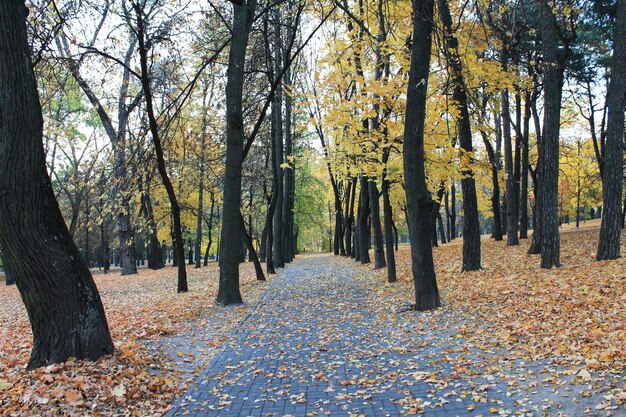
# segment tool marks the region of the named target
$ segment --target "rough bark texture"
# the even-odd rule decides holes
[[[113,352],[113,345],[99,294],[90,272],[71,238],[54,195],[46,169],[42,137],[43,119],[29,52],[25,19],[28,12],[22,0],[0,1],[0,244],[9,263],[21,296],[24,301],[33,332],[33,348],[28,365],[29,369],[64,361],[71,357],[94,360]]]
[[[452,99],[457,108],[459,115],[456,120],[461,151],[461,160],[463,177],[461,181],[461,185],[463,196],[463,271],[474,271],[481,268],[481,253],[480,230],[476,188],[471,165],[473,161],[473,150],[471,128],[465,82],[462,70],[462,65],[458,50],[458,42],[452,27],[452,21],[447,0],[438,0],[438,8],[444,31],[445,41],[445,51],[453,89]]]
[[[233,16],[232,37],[229,54],[229,61],[227,70],[226,103],[227,134],[226,139],[227,144],[222,217],[222,229],[220,241],[220,277],[217,304],[226,305],[242,302],[239,281],[239,246],[241,241],[240,210],[241,188],[241,177],[243,157],[244,126],[242,102],[244,77],[244,67],[249,34],[256,7],[256,0],[249,0],[241,5],[233,4],[234,11]]]
[[[430,215],[432,208],[432,197],[426,186],[424,146],[424,125],[426,114],[426,102],[432,42],[434,0],[413,0],[413,41],[411,47],[411,54],[406,109],[403,152],[404,173],[407,213],[411,243],[411,253],[412,269],[415,292],[415,310],[422,311],[440,307],[440,299],[436,279],[430,239]]]
[[[538,182],[540,196],[538,210],[541,220],[540,224],[542,236],[541,253],[541,268],[549,268],[560,265],[560,238],[558,226],[558,196],[560,119],[563,72],[562,58],[558,58],[558,49],[557,30],[555,18],[546,0],[537,0],[541,16],[541,34],[544,63],[544,114],[542,140],[538,162],[540,167]]]
[[[608,89],[607,103],[608,111],[606,143],[604,149],[603,196],[603,212],[597,256],[598,260],[620,258],[620,240],[622,216],[621,204],[622,196],[623,158],[624,115],[626,84],[626,0],[617,0],[617,14],[614,26],[613,62],[611,68],[611,77]]]

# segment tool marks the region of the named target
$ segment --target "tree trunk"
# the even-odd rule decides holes
[[[538,173],[539,199],[538,213],[541,217],[540,225],[542,234],[541,255],[541,268],[549,268],[560,265],[560,244],[558,210],[559,143],[561,101],[564,66],[562,60],[558,58],[557,24],[551,8],[545,0],[537,0],[539,10],[541,15],[540,24],[544,65],[544,113],[542,142],[538,162],[540,168]]]
[[[506,199],[506,221],[507,227],[506,231],[507,237],[507,246],[519,245],[518,232],[517,209],[517,201],[514,183],[513,153],[511,131],[511,120],[508,89],[503,89],[501,97],[502,114],[501,112],[504,144],[505,164],[505,173],[506,179],[505,183],[506,189],[505,193]],[[507,69],[506,57],[503,58],[503,68]],[[505,51],[501,54],[505,55]]]
[[[437,219],[439,227],[440,238],[442,242],[443,243],[441,244],[446,243],[446,236],[443,221],[441,213],[438,210],[437,215]]]
[[[153,208],[149,192],[150,188],[148,186],[145,195],[145,201],[150,232],[149,231],[150,249],[148,259],[148,268],[154,270],[160,269],[164,267],[162,248],[158,240],[158,232],[156,223],[154,217]]]
[[[292,115],[292,98],[291,94],[285,94],[285,152],[289,167],[284,173],[285,179],[285,193],[283,213],[284,228],[284,244],[283,253],[286,262],[291,262],[294,257],[293,245],[294,233],[294,217],[295,195],[295,165],[291,158],[293,154]],[[289,90],[291,87],[291,71],[288,67],[285,73],[284,82]],[[288,38],[292,37],[292,22],[288,15],[287,29],[289,33]],[[341,248],[342,255],[346,253],[342,243]],[[340,213],[341,215],[341,204],[339,204]],[[289,59],[286,56],[285,60]]]
[[[208,243],[205,251],[204,260],[204,266],[208,266],[208,262],[211,248],[212,244],[212,232],[213,216],[215,201],[215,196],[213,192],[211,192],[211,205],[207,227],[208,231]]]
[[[359,206],[359,217],[358,221],[359,233],[359,259],[362,264],[370,263],[369,250],[370,241],[369,240],[369,224],[368,220],[370,211],[370,205],[368,187],[368,179],[365,175],[361,175],[361,186]]]
[[[529,128],[531,113],[530,107],[531,95],[526,93],[523,122],[522,145],[521,178],[520,203],[519,207],[520,213],[520,239],[528,239],[528,227],[529,223],[528,214],[528,186],[529,164]]]
[[[143,11],[137,3],[135,9],[137,20],[137,37],[139,45],[140,62],[141,70],[141,81],[145,97],[146,107],[151,134],[157,160],[157,168],[168,196],[173,222],[173,228],[175,244],[175,249],[179,259],[177,292],[179,293],[188,291],[186,268],[184,260],[184,241],[183,243],[180,209],[173,186],[166,169],[165,160],[160,137],[159,129],[153,106],[153,101],[150,74],[148,68],[148,50],[146,46],[145,31],[145,27],[143,19]]]
[[[378,269],[386,267],[385,255],[384,253],[382,228],[380,216],[380,194],[374,179],[368,181],[368,187],[370,207],[370,215],[373,232],[374,254],[375,264],[374,269]]]
[[[284,256],[283,252],[284,244],[283,214],[284,196],[284,170],[282,166],[284,161],[283,124],[282,110],[283,102],[282,88],[280,86],[275,90],[274,101],[272,104],[272,118],[274,126],[273,133],[274,145],[276,152],[276,158],[275,163],[277,172],[277,176],[275,180],[275,194],[277,199],[273,222],[274,232],[273,230],[274,237],[273,260],[274,266],[280,268],[284,267]],[[281,19],[279,7],[273,7],[274,29],[274,77],[278,77],[282,67],[282,52]]]
[[[491,169],[492,187],[492,196],[491,198],[492,210],[494,217],[494,224],[492,232],[492,237],[497,241],[503,241],[500,205],[500,196],[499,171],[500,163],[491,143],[489,140],[486,132],[480,131],[481,135],[487,151]]]
[[[202,129],[200,149],[200,159],[198,189],[198,203],[196,227],[195,256],[195,268],[201,268],[201,257],[202,235],[203,203],[204,186],[205,164],[207,117],[207,110],[203,111],[202,124]],[[206,110],[207,89],[206,85],[203,92],[203,101],[202,108]]]
[[[356,239],[353,239],[354,219],[355,221],[354,212],[356,198],[357,180],[356,176],[351,179],[352,187],[348,212],[347,217],[346,215],[348,225],[346,229],[346,249],[351,257],[355,259],[355,251],[357,244]]]
[[[438,0],[438,7],[442,23],[444,27],[446,45],[445,50],[453,88],[452,98],[460,111],[456,121],[458,128],[459,143],[461,150],[461,160],[463,177],[461,181],[463,196],[463,209],[464,213],[463,220],[463,271],[474,271],[480,269],[481,263],[481,245],[476,188],[471,165],[473,164],[473,150],[471,129],[466,90],[461,61],[458,51],[458,42],[452,28],[452,22],[447,0]]]
[[[438,290],[430,241],[430,214],[432,210],[432,197],[426,186],[424,146],[424,126],[426,115],[426,102],[432,42],[434,0],[412,0],[413,12],[413,41],[411,47],[411,53],[405,117],[403,161],[408,224],[411,241],[411,252],[412,270],[415,292],[415,310],[422,311],[440,307],[440,299]]]
[[[387,272],[388,282],[396,282],[397,278],[396,269],[394,248],[393,219],[392,207],[390,199],[390,184],[387,179],[383,179],[382,186],[384,221],[385,245],[387,260]]]
[[[0,116],[0,242],[28,314],[33,334],[33,348],[27,369],[65,361],[71,357],[94,360],[113,352],[113,345],[99,294],[90,272],[69,233],[54,195],[50,179],[47,174],[43,142],[43,118],[30,56],[25,19],[29,11],[22,0],[0,1]]]
[[[450,214],[451,234],[451,240],[456,239],[457,235],[456,224],[457,211],[456,210],[456,187],[454,179],[451,186],[451,210]]]
[[[603,211],[597,256],[597,260],[614,259],[621,257],[620,246],[620,240],[622,216],[621,206],[623,173],[623,156],[624,116],[626,85],[626,69],[624,64],[626,60],[626,0],[617,0],[617,13],[614,28],[613,62],[611,68],[611,77],[607,93],[607,103],[608,111],[606,143],[604,149],[603,196]]]
[[[240,212],[240,218],[242,234],[245,240],[247,248],[250,254],[251,262],[253,262],[255,269],[256,277],[258,281],[265,281],[266,279],[260,262],[254,248],[253,242],[251,237],[246,230],[243,216],[242,216]]]
[[[542,237],[541,218],[538,212],[539,202],[541,198],[537,179],[539,176],[539,172],[541,168],[539,161],[538,161],[534,172],[531,172],[531,176],[533,184],[533,190],[535,198],[535,203],[533,207],[533,217],[532,221],[533,229],[533,234],[531,244],[527,253],[530,254],[541,254],[541,249]],[[541,136],[541,124],[538,113],[536,100],[532,102],[531,111],[535,127],[535,131],[537,136],[537,142],[538,154],[541,154],[542,139]]]
[[[241,5],[233,4],[233,22],[227,74],[226,97],[226,116],[227,126],[226,139],[227,143],[222,216],[222,228],[220,242],[220,278],[217,303],[221,305],[227,305],[242,302],[239,281],[239,249],[241,230],[239,223],[241,192],[241,177],[243,157],[244,129],[244,123],[242,103],[244,78],[244,67],[250,30],[256,7],[256,0],[247,0]]]

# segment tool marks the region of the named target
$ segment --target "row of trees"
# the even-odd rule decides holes
[[[624,117],[623,29],[624,1],[594,3],[529,1],[459,2],[442,0],[295,2],[269,3],[247,0],[199,6],[189,2],[167,4],[154,0],[36,3],[28,10],[20,0],[11,0],[0,5],[0,86],[3,93],[0,109],[0,246],[29,312],[35,341],[30,368],[74,357],[93,359],[113,349],[96,286],[73,239],[82,239],[83,255],[90,254],[94,228],[99,228],[99,248],[106,266],[111,248],[111,229],[116,232],[123,274],[136,273],[136,246],[147,247],[150,268],[163,268],[163,241],[170,242],[178,269],[178,292],[186,292],[185,240],[193,237],[195,266],[213,250],[220,258],[219,304],[240,303],[239,264],[246,257],[256,265],[257,279],[264,279],[263,260],[269,273],[291,261],[299,246],[310,245],[328,213],[334,225],[331,241],[335,252],[368,263],[372,244],[376,268],[387,268],[389,281],[396,281],[394,242],[406,223],[410,239],[416,310],[429,310],[440,305],[432,254],[437,231],[446,228],[440,211],[444,207],[449,240],[457,235],[457,205],[462,208],[463,270],[472,271],[481,268],[481,210],[492,209],[494,237],[515,246],[533,224],[532,253],[541,253],[543,267],[560,265],[558,228],[560,145],[563,105],[571,102],[590,126],[591,139],[580,140],[579,152],[563,157],[575,169],[577,194],[588,176],[579,162],[591,142],[603,187],[603,215],[598,260],[619,257]],[[314,135],[322,150],[323,175],[308,138]],[[325,208],[322,177],[330,183],[329,208]],[[606,106],[597,103],[602,81],[606,80]],[[597,33],[591,40],[579,36],[582,26]],[[575,94],[563,100],[564,85]],[[312,50],[313,59],[304,59],[304,50]]]
[[[429,227],[411,237],[413,246],[427,234],[436,243],[436,228],[444,230],[439,207],[444,206],[450,228],[455,229],[455,183],[461,182],[463,268],[466,272],[481,268],[479,209],[491,194],[492,236],[499,241],[506,235],[508,245],[519,245],[519,239],[527,238],[530,225],[534,231],[529,253],[541,254],[541,266],[547,268],[560,265],[559,224],[573,203],[577,223],[585,206],[604,206],[597,260],[620,257],[620,228],[623,224],[622,198],[623,122],[624,105],[622,80],[619,2],[581,2],[505,1],[469,3],[437,0],[434,5],[413,4],[434,13],[433,43],[428,48],[436,59],[419,81],[429,82],[424,133],[428,189],[433,190]],[[394,17],[407,13],[406,4],[374,1],[351,5],[339,3],[345,14],[327,40],[329,52],[319,61],[331,67],[322,76],[323,92],[313,89],[310,116],[326,154],[336,206],[335,254],[343,254],[353,238],[358,243],[352,255],[362,262],[369,262],[370,239],[375,252],[375,268],[384,266],[384,248],[387,253],[389,282],[395,281],[390,215],[385,208],[385,226],[381,228],[377,184],[382,184],[383,194],[393,184],[403,184],[408,197],[397,200],[411,230],[412,215],[418,212],[408,195],[409,185],[422,180],[409,175],[407,137],[408,120],[417,116],[405,111],[403,91],[413,87],[405,75],[411,71],[407,56],[415,38],[397,35],[407,33],[406,22],[396,22]],[[360,183],[356,228],[353,224],[353,196],[357,191]],[[620,125],[622,130],[609,127],[612,122]],[[606,171],[607,163],[611,163],[612,175]],[[452,196],[452,210],[448,205],[448,196]],[[581,137],[581,124],[588,137]]]

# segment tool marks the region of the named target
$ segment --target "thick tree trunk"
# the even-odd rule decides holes
[[[431,53],[434,4],[434,0],[413,0],[413,41],[411,47],[411,53],[405,119],[403,161],[408,224],[411,243],[411,252],[412,270],[415,292],[415,310],[422,311],[440,307],[440,299],[438,290],[430,241],[430,214],[432,210],[432,197],[426,186],[424,146],[424,126],[426,115],[426,102]]]
[[[461,150],[461,160],[463,177],[461,181],[463,196],[463,266],[462,271],[474,271],[481,268],[481,251],[480,230],[476,189],[471,166],[473,162],[473,150],[471,129],[466,90],[461,61],[458,52],[458,42],[452,27],[452,22],[447,0],[438,0],[438,7],[442,23],[444,27],[446,45],[445,50],[453,88],[452,98],[458,107],[460,113],[456,120],[458,128],[459,143]]]
[[[620,249],[620,241],[622,214],[621,206],[623,175],[623,157],[624,115],[626,87],[626,29],[626,0],[617,0],[617,13],[614,28],[613,62],[611,68],[611,77],[607,93],[607,104],[608,110],[607,133],[604,152],[603,193],[603,211],[597,256],[598,260],[619,258],[621,254]]]
[[[168,196],[173,222],[173,228],[175,244],[175,249],[179,259],[177,292],[179,293],[188,291],[186,268],[184,261],[184,244],[182,235],[182,231],[180,209],[173,185],[167,173],[165,162],[156,115],[154,111],[150,74],[148,68],[148,50],[146,45],[145,32],[145,27],[143,19],[143,11],[138,4],[135,7],[137,22],[137,35],[139,46],[141,73],[141,81],[145,97],[146,107],[150,130],[157,160],[157,168]]]
[[[560,244],[558,212],[559,143],[561,102],[563,75],[563,58],[559,59],[558,54],[557,24],[551,8],[545,0],[537,0],[541,16],[541,21],[540,25],[544,63],[544,115],[542,139],[538,163],[540,167],[538,174],[539,198],[538,213],[541,217],[540,225],[542,234],[541,255],[541,268],[549,268],[560,265]]]
[[[29,369],[64,361],[71,357],[94,360],[113,352],[113,345],[99,294],[90,272],[71,237],[64,221],[47,174],[43,142],[43,118],[30,58],[25,19],[29,11],[22,0],[0,1],[0,117],[0,245],[9,264],[28,314],[33,334],[33,348],[28,365]]]
[[[256,7],[256,0],[247,0],[241,5],[233,3],[233,22],[227,74],[226,97],[227,145],[224,184],[222,219],[222,228],[220,242],[220,278],[217,303],[221,305],[227,305],[242,302],[239,281],[239,250],[241,231],[240,223],[241,177],[243,157],[244,129],[244,124],[242,103],[244,78],[244,67],[250,30]]]

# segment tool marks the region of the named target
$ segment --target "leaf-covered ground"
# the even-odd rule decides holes
[[[434,249],[438,282],[444,305],[436,314],[445,314],[447,326],[455,327],[468,344],[491,353],[481,356],[482,367],[491,367],[500,378],[508,378],[512,387],[524,386],[535,401],[542,401],[545,390],[533,395],[533,388],[543,387],[566,394],[558,405],[550,398],[545,399],[545,409],[556,415],[561,407],[567,407],[566,416],[626,414],[626,259],[596,262],[595,257],[599,229],[597,221],[581,225],[580,230],[568,225],[561,229],[561,253],[562,267],[549,270],[539,268],[539,255],[526,255],[529,241],[523,239],[520,246],[507,248],[506,243],[483,238],[482,271],[461,274],[461,239]],[[410,297],[412,289],[409,248],[400,248],[398,256],[398,274],[401,278],[401,289],[388,284],[383,291]]]
[[[0,285],[0,415],[19,416],[98,415],[117,415],[150,416],[163,414],[173,400],[184,392],[187,382],[180,370],[188,363],[196,367],[209,358],[227,337],[229,331],[241,320],[267,284],[256,282],[251,263],[242,267],[242,293],[247,302],[242,306],[224,309],[215,306],[214,302],[217,291],[218,269],[214,263],[198,271],[188,266],[190,292],[176,295],[176,268],[168,267],[158,271],[140,269],[137,276],[121,276],[117,273],[94,276],[101,294],[117,352],[96,362],[72,361],[29,372],[24,370],[31,348],[31,334],[25,310],[15,286]],[[178,337],[196,345],[194,351],[172,348],[167,341]],[[196,337],[191,333],[201,328],[200,336]]]
[[[276,369],[262,369],[253,364],[252,373],[238,373],[248,368],[244,363],[226,368],[224,384],[265,379],[273,391],[274,380],[281,388],[252,399],[251,412],[275,406],[280,393],[286,408],[322,413],[334,408],[350,415],[371,415],[358,409],[382,410],[382,415],[416,414],[448,415],[445,410],[461,410],[467,415],[626,416],[626,260],[594,262],[598,231],[597,224],[587,224],[578,230],[566,226],[562,231],[562,269],[540,270],[538,257],[526,255],[528,241],[517,247],[506,247],[505,243],[483,239],[483,270],[460,274],[461,240],[434,249],[443,307],[431,313],[402,312],[400,308],[413,297],[408,247],[401,247],[398,253],[399,284],[385,284],[385,270],[373,272],[371,266],[359,267],[350,259],[323,258],[332,273],[307,280],[307,261],[293,264],[286,283],[308,283],[288,291],[292,298],[278,297],[273,311],[262,303],[245,326],[271,340],[281,332],[306,339],[311,359],[325,373],[309,382],[312,386],[335,381],[323,390],[328,399],[314,400],[285,387],[286,380],[298,381],[298,389],[307,390],[306,366],[298,363],[303,360],[301,348],[285,353]],[[190,269],[190,294],[175,295],[175,270],[170,267],[156,273],[142,269],[137,277],[96,276],[117,348],[115,355],[93,363],[73,361],[30,372],[24,370],[30,349],[30,332],[24,309],[15,287],[0,287],[0,415],[162,415],[185,391],[187,385],[214,356],[268,285],[256,283],[251,266],[245,263],[242,277],[245,306],[224,309],[213,306],[217,284],[217,265],[197,271]],[[331,282],[347,283],[336,276],[349,276],[360,290],[357,302],[335,297]],[[359,371],[381,367],[383,355],[390,362],[389,369],[364,382],[336,361],[340,360]],[[206,404],[209,410],[226,410],[238,403],[231,397]],[[244,342],[259,359],[270,345],[250,339]],[[349,339],[336,329],[344,324],[357,327]],[[418,386],[425,389],[423,398],[410,391]],[[324,364],[319,360],[325,354],[338,357]],[[306,306],[307,296],[320,305]],[[289,324],[277,315],[294,318]],[[388,397],[392,390],[401,397]],[[231,338],[230,346],[240,346]]]

